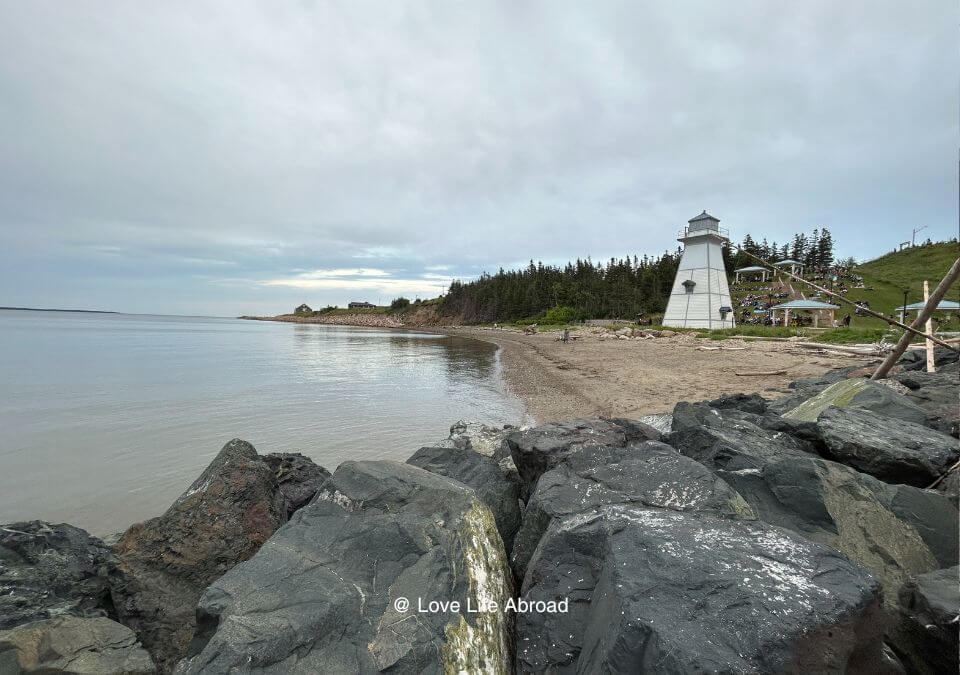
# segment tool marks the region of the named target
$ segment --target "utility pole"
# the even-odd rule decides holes
[[[912,231],[911,243],[911,247],[915,246],[915,237],[916,233],[921,231],[927,227],[926,225],[925,225],[918,228],[914,228]]]

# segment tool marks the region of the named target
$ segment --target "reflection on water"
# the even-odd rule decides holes
[[[132,522],[160,513],[199,473],[226,441],[236,436],[252,441],[261,453],[300,450],[331,470],[348,458],[406,458],[421,445],[445,436],[451,422],[463,418],[498,424],[522,422],[521,404],[502,392],[495,347],[463,338],[389,330],[199,318],[0,311],[0,522],[29,518],[71,522],[101,534],[122,529]]]

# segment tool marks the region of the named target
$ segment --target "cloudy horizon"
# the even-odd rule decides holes
[[[745,234],[785,243],[792,234],[826,226],[836,239],[838,255],[868,259],[893,249],[921,225],[918,239],[958,236],[957,3],[832,2],[638,3],[220,2],[184,3],[0,1],[0,305],[208,315],[277,314],[306,301],[310,306],[437,296],[455,279],[542,260],[547,263],[661,253],[676,248],[676,230],[705,208],[739,241]]]

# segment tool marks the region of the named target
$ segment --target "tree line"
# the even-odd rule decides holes
[[[447,316],[457,316],[467,323],[505,322],[527,320],[569,321],[590,318],[619,318],[631,320],[664,312],[682,254],[682,247],[666,252],[658,256],[612,258],[602,263],[580,258],[561,267],[532,261],[523,269],[506,271],[502,268],[492,275],[486,273],[471,281],[454,280],[441,301],[441,311]],[[792,258],[813,266],[829,266],[833,260],[833,241],[829,231],[817,229],[811,236],[797,234],[790,245],[768,244],[765,239],[759,244],[748,234],[744,239],[741,248],[771,262]],[[735,268],[756,264],[752,259],[736,251],[728,244],[723,247],[725,265],[729,275]]]

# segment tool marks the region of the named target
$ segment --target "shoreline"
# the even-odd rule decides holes
[[[600,339],[600,333],[578,332],[576,341],[564,345],[554,333],[523,334],[517,331],[490,328],[439,326],[428,329],[432,332],[488,342],[497,346],[502,368],[501,375],[508,392],[520,398],[529,416],[538,424],[573,418],[602,417],[638,418],[647,415],[670,414],[677,402],[709,400],[728,394],[752,392],[773,400],[791,392],[786,386],[795,379],[820,376],[833,368],[856,365],[865,366],[877,360],[875,356],[847,354],[821,355],[792,346],[790,342],[746,341],[731,339],[720,342],[679,334],[672,337],[637,340]],[[778,374],[754,376],[758,371]],[[744,377],[735,373],[751,373]]]
[[[669,337],[619,339],[600,328],[573,329],[574,341],[564,344],[558,340],[559,332],[527,334],[511,329],[416,322],[404,323],[389,315],[344,315],[300,317],[291,314],[274,317],[240,317],[253,320],[426,332],[481,341],[497,346],[501,380],[506,394],[516,396],[523,405],[528,420],[538,424],[573,418],[606,417],[634,418],[671,413],[677,402],[710,400],[728,394],[751,392],[773,400],[791,392],[786,386],[795,379],[819,376],[834,368],[874,363],[876,356],[835,353],[824,355],[794,347],[791,340],[746,340],[734,338],[718,342],[681,333]]]

